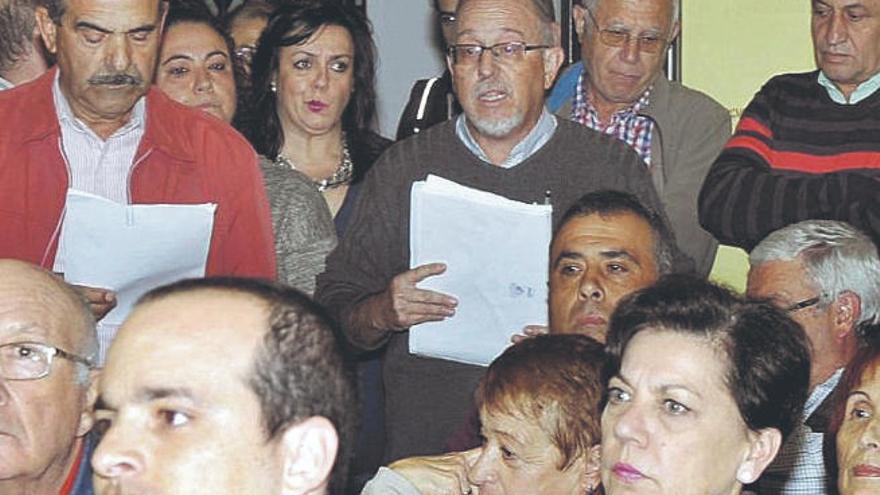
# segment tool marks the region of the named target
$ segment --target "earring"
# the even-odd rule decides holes
[[[277,85],[275,81],[271,81],[273,82],[270,82],[270,88],[271,92],[276,93],[277,93]]]

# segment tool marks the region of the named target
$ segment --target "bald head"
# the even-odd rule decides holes
[[[10,317],[21,325],[39,327],[46,337],[55,340],[58,346],[86,357],[95,357],[97,353],[97,342],[94,317],[82,295],[54,274],[41,268],[18,260],[0,259],[0,306],[4,315]]]

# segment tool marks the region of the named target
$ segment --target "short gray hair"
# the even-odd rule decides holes
[[[678,21],[681,11],[681,0],[666,0],[672,2],[673,6],[671,21],[673,25]],[[575,3],[594,12],[598,5],[601,0],[574,0]]]
[[[754,266],[773,261],[801,261],[805,267],[809,278],[821,292],[820,296],[823,303],[828,304],[844,292],[849,291],[858,295],[861,301],[861,313],[857,325],[877,323],[880,318],[880,260],[876,246],[868,236],[845,222],[828,220],[807,220],[787,226],[771,233],[751,251],[749,261]]]

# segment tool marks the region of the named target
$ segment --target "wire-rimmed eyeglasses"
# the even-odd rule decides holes
[[[52,363],[56,357],[60,357],[84,365],[91,370],[95,365],[91,358],[82,357],[54,346],[35,342],[14,342],[0,345],[0,377],[9,380],[35,380],[43,378],[51,372]]]
[[[456,64],[470,65],[478,63],[481,58],[483,53],[488,50],[492,55],[494,60],[501,63],[513,63],[522,60],[527,52],[535,50],[551,48],[551,45],[529,45],[523,42],[503,42],[489,46],[468,43],[451,45],[447,48],[447,52]]]
[[[608,28],[601,28],[597,20],[592,12],[589,8],[584,8],[595,26],[598,30],[600,40],[606,45],[612,47],[619,47],[628,45],[631,39],[635,37],[637,41],[637,47],[641,52],[654,54],[659,52],[665,48],[668,41],[665,36],[651,34],[647,35],[634,36],[630,32],[625,30]]]
[[[790,313],[794,313],[801,310],[815,305],[819,303],[821,299],[821,296],[817,296],[806,299],[800,301],[783,308],[786,312]]]

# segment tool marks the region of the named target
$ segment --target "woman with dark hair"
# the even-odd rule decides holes
[[[312,179],[336,218],[337,230],[342,234],[358,183],[378,156],[391,143],[369,130],[375,110],[374,72],[375,50],[368,22],[358,9],[334,0],[302,0],[279,8],[273,15],[260,38],[252,67],[252,101],[248,115],[243,115],[239,127],[250,140],[259,153],[269,158],[278,167],[298,170]]]
[[[199,108],[229,123],[236,111],[236,81],[234,76],[231,40],[223,31],[214,16],[198,3],[175,1],[171,5],[166,22],[155,80],[158,87],[173,99],[185,105]],[[272,213],[279,280],[310,294],[315,290],[315,276],[323,270],[326,256],[336,243],[335,229],[325,203],[308,178],[296,171],[274,167],[269,160],[261,159],[260,163]]]
[[[774,458],[787,435],[791,433],[800,419],[808,391],[810,364],[809,341],[800,326],[780,310],[766,303],[749,301],[704,280],[673,274],[625,299],[612,314],[607,339],[610,378],[602,421],[602,483],[606,494],[740,495],[743,485],[754,482]]]
[[[831,432],[836,438],[836,459],[838,466],[838,480],[837,485],[840,495],[864,495],[880,493],[880,339],[874,334],[870,342],[857,353],[847,366],[835,392],[835,408],[832,415]]]

